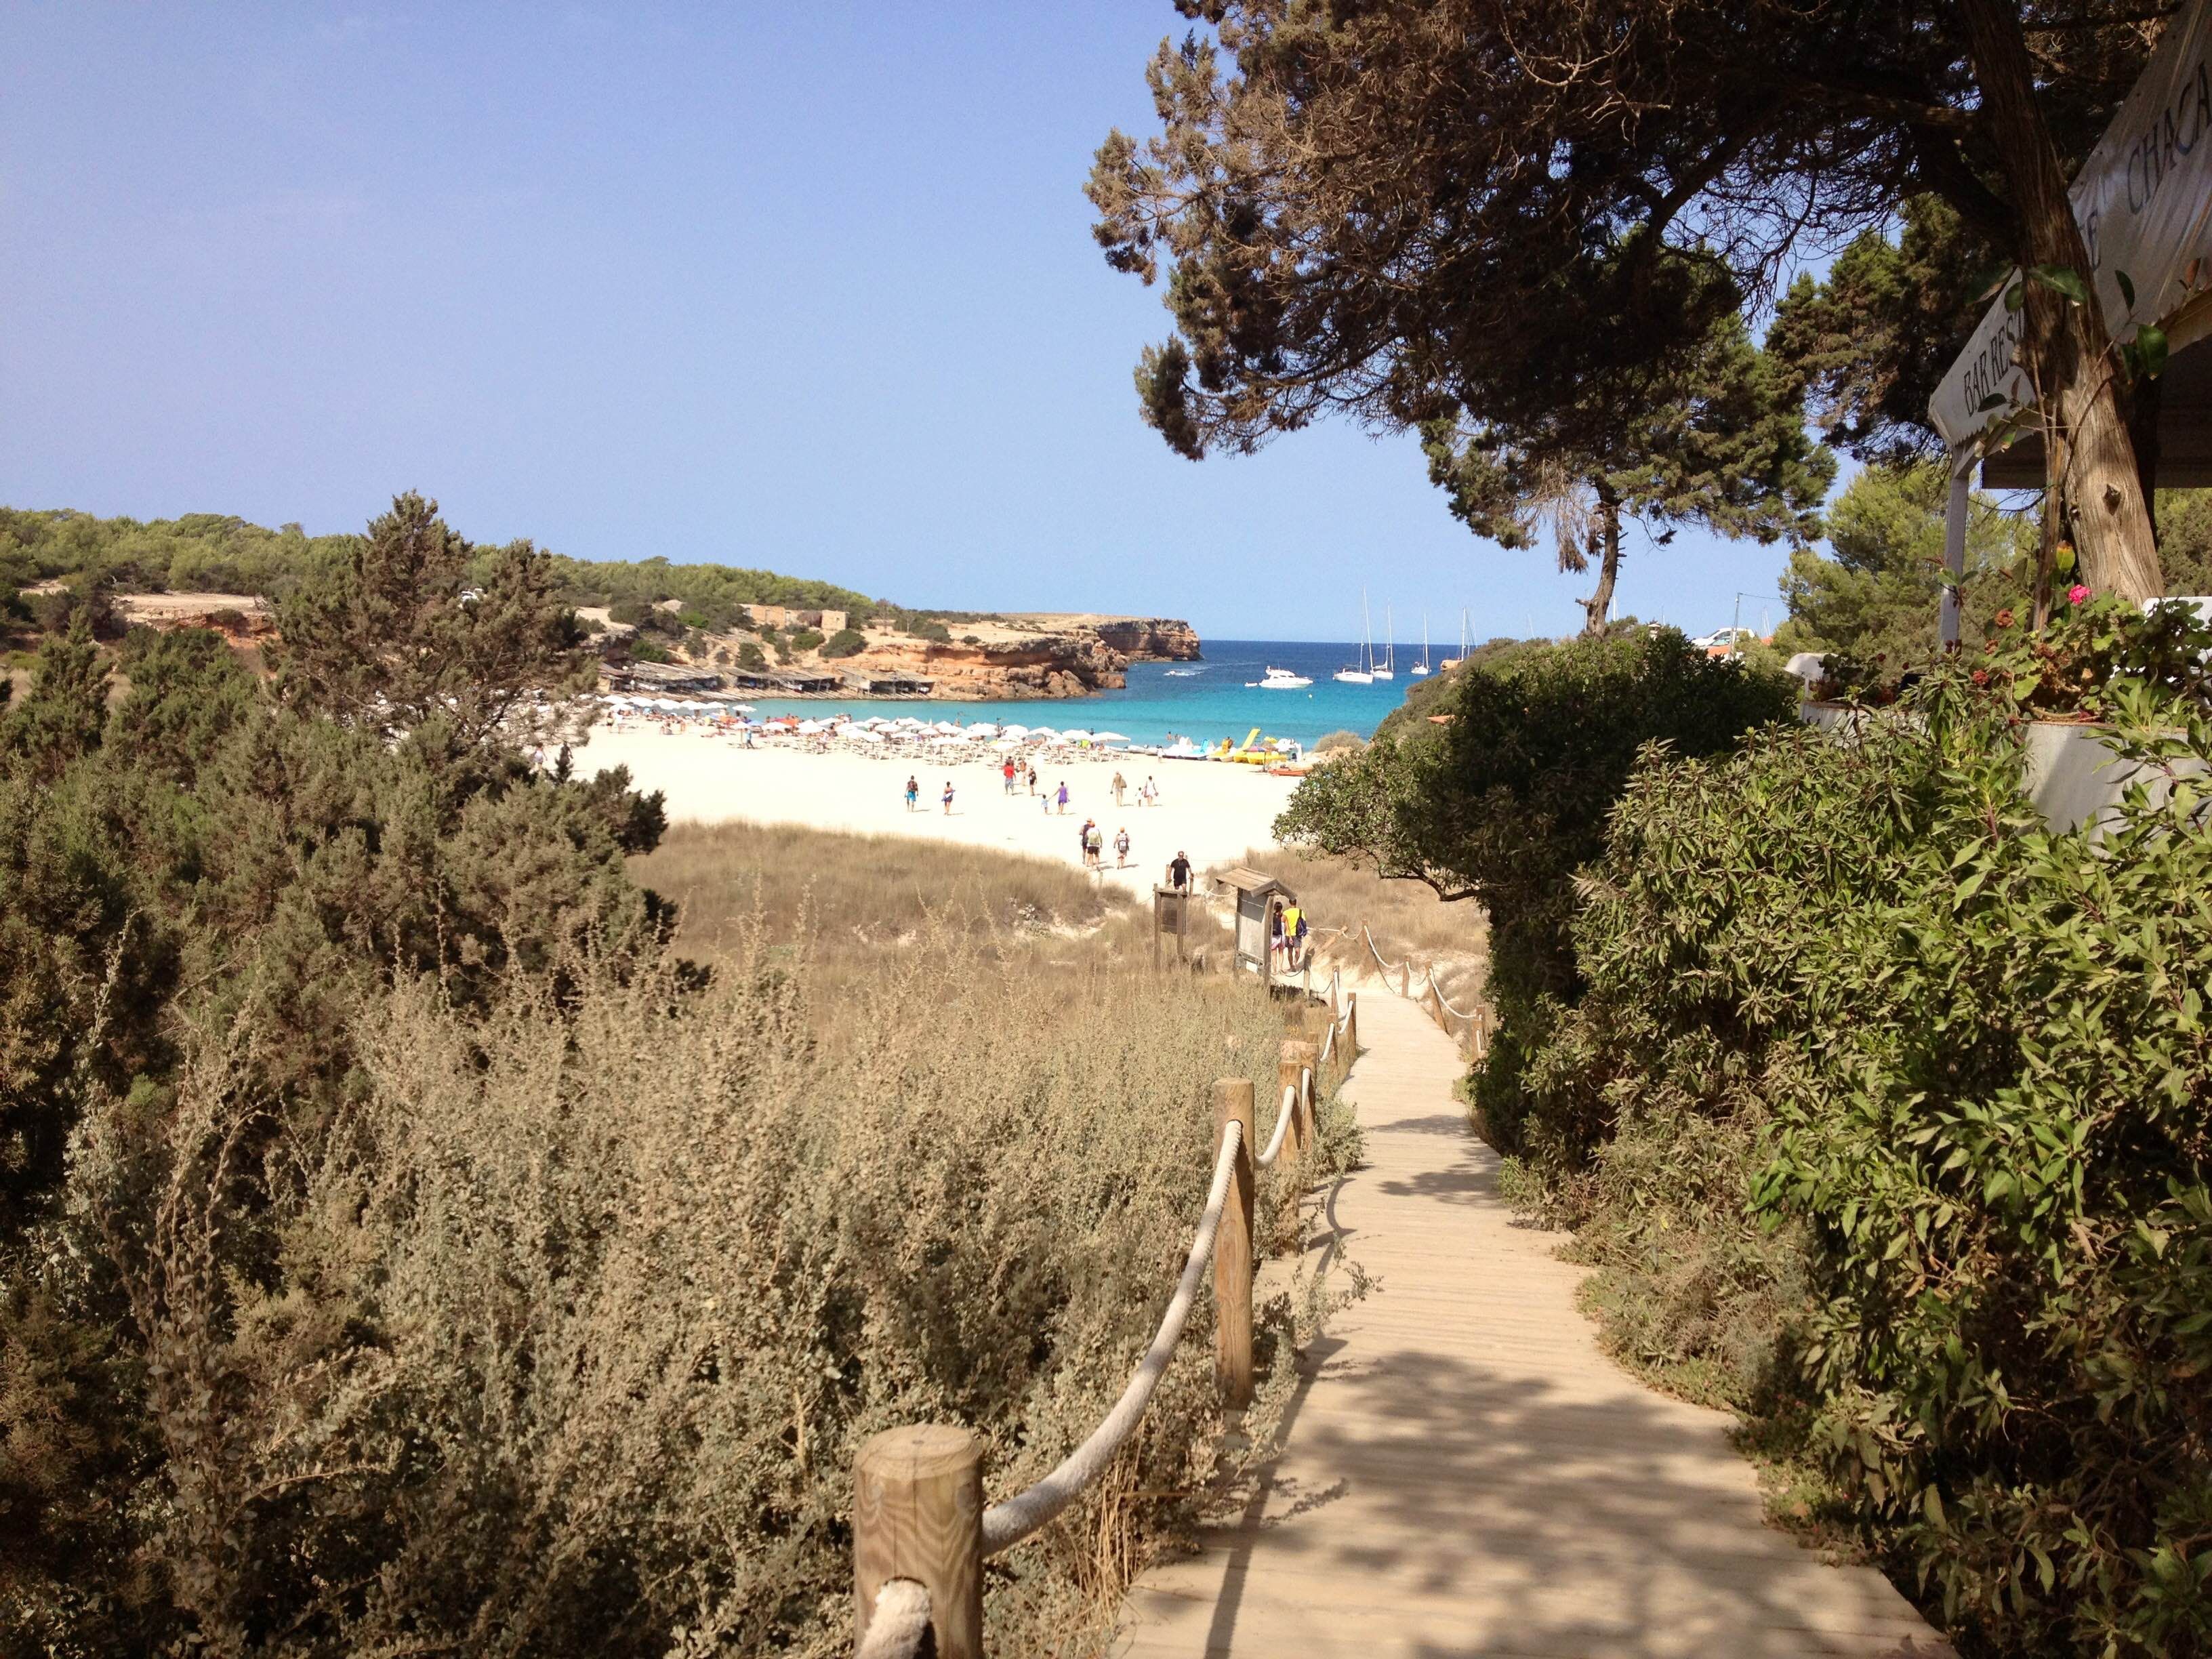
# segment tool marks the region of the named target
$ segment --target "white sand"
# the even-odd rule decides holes
[[[671,822],[793,823],[826,830],[902,835],[1032,854],[1080,866],[1078,831],[1085,817],[1097,817],[1105,837],[1106,878],[1144,893],[1180,849],[1200,868],[1235,860],[1248,849],[1273,846],[1271,823],[1295,789],[1296,780],[1271,777],[1255,767],[1127,755],[1108,760],[1036,761],[1041,793],[1067,781],[1071,799],[1066,816],[1047,811],[1022,784],[1012,798],[1004,794],[1000,757],[933,759],[922,765],[849,753],[765,748],[746,750],[726,737],[634,727],[595,729],[575,760],[580,775],[627,765],[636,788],[663,791]],[[1114,870],[1113,837],[1126,824],[1133,841],[1128,870]],[[909,771],[921,785],[921,810],[908,812],[902,794]],[[1160,805],[1139,808],[1136,792],[1148,775],[1158,784]],[[1117,769],[1127,782],[1124,806],[1116,808],[1109,784]],[[951,816],[944,813],[939,797],[949,778],[956,791]]]

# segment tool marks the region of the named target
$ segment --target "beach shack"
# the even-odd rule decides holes
[[[1273,961],[1270,948],[1270,911],[1278,902],[1286,906],[1295,902],[1295,894],[1280,879],[1243,866],[1235,866],[1216,878],[1218,885],[1236,895],[1234,965],[1257,973],[1264,984],[1273,985]]]
[[[723,677],[714,671],[687,665],[637,661],[617,666],[609,666],[603,672],[609,688],[616,691],[667,695],[717,690],[723,689]]]

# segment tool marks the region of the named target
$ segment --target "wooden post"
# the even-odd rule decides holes
[[[1286,1088],[1293,1091],[1288,1109],[1292,1114],[1291,1124],[1286,1133],[1279,1161],[1285,1168],[1294,1168],[1303,1153],[1302,1136],[1304,1128],[1298,1096],[1296,1092],[1303,1064],[1301,1054],[1304,1046],[1293,1039],[1284,1039],[1279,1047],[1277,1098],[1279,1103]]]
[[[1344,1030],[1340,1041],[1343,1044],[1347,1068],[1358,1052],[1357,1022],[1358,999],[1356,991],[1346,994]]]
[[[929,1595],[931,1623],[938,1659],[982,1659],[982,1441],[966,1429],[940,1425],[919,1425],[883,1431],[865,1443],[854,1461],[854,1534],[855,1644],[866,1634],[879,1590],[890,1579],[910,1579],[921,1583]]]
[[[1316,1137],[1316,1123],[1314,1108],[1320,1085],[1316,1067],[1318,1047],[1309,1042],[1295,1042],[1285,1044],[1284,1053],[1292,1067],[1288,1080],[1301,1086],[1297,1103],[1299,1115],[1292,1128],[1292,1138],[1298,1141],[1302,1157],[1311,1150]],[[1304,1074],[1314,1073],[1312,1092],[1309,1093],[1304,1084]]]
[[[1253,1396],[1253,1226],[1255,1086],[1249,1079],[1218,1079],[1213,1086],[1214,1120],[1218,1136],[1232,1120],[1241,1125],[1241,1140],[1215,1243],[1214,1276],[1217,1311],[1217,1379],[1227,1405],[1238,1410],[1249,1405]]]
[[[1411,957],[1401,967],[1401,995],[1410,998]]]

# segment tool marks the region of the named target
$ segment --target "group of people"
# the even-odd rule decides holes
[[[1302,969],[1310,927],[1302,908],[1293,898],[1287,902],[1278,901],[1270,908],[1270,948],[1279,969],[1295,975]]]
[[[1149,774],[1137,791],[1137,803],[1139,808],[1158,805],[1159,799],[1159,793],[1156,781]],[[1125,805],[1124,798],[1127,785],[1122,775],[1117,770],[1112,781],[1111,787],[1117,807]]]
[[[1033,764],[1008,758],[1002,766],[1003,791],[1010,796],[1025,784],[1030,794],[1041,795],[1043,811],[1066,815],[1072,799],[1068,783],[1063,779],[1054,787],[1040,792],[1038,775]],[[1093,818],[1086,817],[1079,834],[1079,852],[1085,869],[1103,871],[1103,854],[1109,845],[1102,826]],[[1109,842],[1116,860],[1115,869],[1127,869],[1133,842],[1127,826],[1119,827]],[[907,811],[920,811],[921,787],[917,775],[909,774],[902,792]],[[1138,806],[1158,805],[1160,794],[1155,780],[1148,775],[1136,792]],[[949,817],[952,813],[956,786],[947,778],[940,793],[941,810]],[[1117,770],[1110,784],[1118,806],[1123,804],[1128,787],[1126,780]],[[1179,851],[1176,866],[1182,872],[1176,884],[1188,888],[1189,865]]]
[[[903,791],[906,810],[910,812],[918,810],[920,787],[917,777],[910,773]],[[947,778],[941,793],[942,809],[945,816],[951,816],[955,795],[954,784]]]
[[[1095,871],[1102,870],[1104,845],[1103,828],[1094,819],[1086,818],[1079,833],[1079,848],[1085,868]],[[1111,844],[1116,855],[1116,869],[1127,868],[1133,839],[1125,825],[1117,830]]]

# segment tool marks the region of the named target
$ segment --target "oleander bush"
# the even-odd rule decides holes
[[[1573,937],[1585,990],[1525,1065],[1518,1189],[1577,1227],[1615,1351],[1687,1392],[1743,1412],[1754,1440],[1809,1474],[1813,1509],[1855,1534],[1974,1652],[2190,1656],[2212,1650],[2212,836],[2205,823],[2212,722],[2144,679],[2100,682],[2118,746],[2153,769],[2101,838],[2049,830],[2021,793],[2022,726],[2011,689],[1963,665],[1936,675],[1841,739],[1790,725],[1753,733],[1739,753],[1695,759],[1648,753],[1612,816],[1603,854],[1583,874]]]

